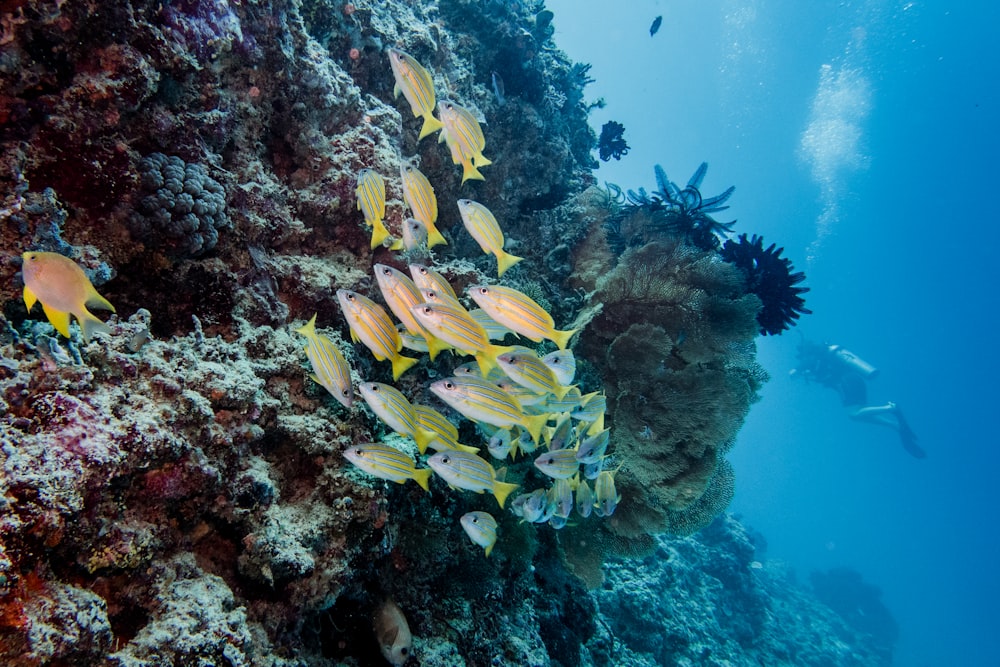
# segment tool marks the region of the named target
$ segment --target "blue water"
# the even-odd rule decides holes
[[[785,247],[787,256],[808,275],[810,315],[796,328],[811,339],[844,345],[882,370],[868,388],[871,402],[895,401],[903,409],[929,456],[923,461],[908,457],[891,431],[849,420],[833,391],[792,379],[798,333],[759,340],[759,355],[772,376],[730,456],[737,470],[737,495],[731,508],[769,538],[768,557],[789,561],[805,580],[811,570],[849,565],[883,590],[883,600],[900,624],[896,665],[1000,665],[1000,540],[996,510],[1000,452],[996,421],[999,269],[995,250],[1000,113],[1000,58],[996,51],[1000,6],[992,2],[737,0],[632,0],[624,12],[597,0],[548,0],[555,15],[556,43],[577,60],[593,63],[590,98],[605,97],[608,106],[592,114],[596,129],[610,118],[623,123],[632,151],[619,163],[602,164],[599,177],[626,187],[655,187],[652,165],[662,164],[671,180],[684,183],[703,159],[711,164],[702,191],[712,196],[735,184],[731,213],[739,232],[757,233]],[[647,30],[656,15],[663,15],[662,29],[652,38]]]

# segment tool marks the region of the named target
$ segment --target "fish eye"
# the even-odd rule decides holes
[[[425,306],[422,310],[424,314],[430,314],[434,311],[433,310],[430,306]]]
[[[454,384],[450,382],[446,382],[444,385],[445,388],[451,390],[449,389],[454,389]]]
[[[386,267],[382,269],[383,275],[391,275],[391,270],[387,267]]]
[[[472,522],[474,523],[478,523],[478,517],[473,517]]]
[[[355,299],[354,295],[350,293],[349,292],[346,296],[347,300],[350,301],[354,301]]]
[[[378,392],[379,390],[378,386],[376,385],[372,385],[369,389],[373,392]]]
[[[479,290],[480,294],[481,294],[485,295],[489,293],[489,291],[487,287],[481,287]]]
[[[450,463],[450,457],[445,456],[441,458],[441,462],[445,464],[446,464]]]
[[[404,656],[408,655],[408,650],[406,647],[402,647],[400,650],[400,654]]]

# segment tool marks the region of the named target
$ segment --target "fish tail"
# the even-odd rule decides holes
[[[553,392],[558,400],[562,400],[568,392],[572,389],[576,387],[576,385],[562,386],[560,385],[555,388],[554,392]]]
[[[462,184],[471,179],[474,180],[485,180],[481,173],[476,168],[470,159],[469,161],[463,162],[463,173]]]
[[[496,368],[496,354],[491,355],[488,351],[484,351],[475,354],[475,358],[479,367],[482,377],[487,377],[491,369]]]
[[[543,427],[547,425],[549,418],[549,414],[540,414],[542,415],[525,416],[525,427],[535,444],[538,444],[541,431]]]
[[[317,316],[315,313],[312,318],[303,326],[295,330],[295,332],[301,334],[310,339],[316,336],[315,324]]]
[[[372,226],[372,234],[370,248],[374,249],[382,245],[389,236],[389,234],[382,221],[378,219],[371,220]]]
[[[605,415],[602,413],[591,425],[587,430],[586,435],[590,436],[595,435],[599,433],[604,430],[604,423]]]
[[[557,330],[553,330],[552,335],[548,338],[556,343],[560,350],[564,350],[568,344],[573,335],[579,330],[577,328],[572,330],[567,330],[561,331]]]
[[[424,120],[422,128],[418,137],[418,141],[431,134],[443,128],[443,124],[430,113],[428,113],[424,116]]]
[[[476,154],[478,155],[473,156],[473,160],[474,164],[478,167],[487,166],[493,163],[488,159],[481,153]]]
[[[89,308],[94,308],[108,310],[114,314],[116,311],[113,305],[96,291],[92,286],[85,302],[85,305]]]
[[[462,451],[473,454],[478,454],[480,450],[476,447],[464,445],[460,443],[454,448],[459,451]]]
[[[494,546],[495,546],[495,542],[491,543],[485,547],[485,557],[489,557]]]
[[[498,265],[498,277],[500,277],[511,267],[524,259],[522,258],[508,253],[501,249],[499,249],[496,254]]]
[[[397,239],[390,245],[389,249],[395,251],[401,251],[404,247],[403,241],[401,239]]]
[[[398,380],[400,376],[418,362],[418,359],[404,356],[398,354],[392,358],[393,377],[394,381]]]
[[[433,222],[429,223],[425,223],[428,235],[427,242],[428,249],[432,248],[436,245],[447,245],[447,241],[436,227]]]
[[[416,428],[413,437],[417,445],[420,454],[424,454],[429,446],[437,437],[436,433],[420,428]]]
[[[418,485],[426,491],[430,492],[429,485],[429,479],[433,469],[427,468],[413,469],[413,480],[418,483]]]
[[[496,498],[502,510],[503,506],[504,507],[506,500],[510,493],[519,488],[520,485],[496,481],[493,483],[493,494]]]
[[[437,355],[441,352],[451,348],[448,344],[428,333],[424,337],[428,347],[428,353],[431,361],[434,361]]]
[[[81,327],[82,334],[85,341],[89,343],[94,333],[100,333],[111,334],[111,328],[106,324],[88,311],[84,309],[81,313],[75,314]]]
[[[551,445],[551,441],[557,429],[556,427],[546,427],[542,429],[542,436],[547,446]]]

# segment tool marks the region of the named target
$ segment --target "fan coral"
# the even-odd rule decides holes
[[[699,189],[707,171],[708,164],[703,161],[683,189],[669,180],[661,166],[657,164],[654,169],[659,190],[649,195],[642,187],[638,191],[628,190],[626,194],[616,185],[607,183],[609,193],[618,208],[609,218],[605,226],[612,248],[620,253],[628,246],[639,245],[664,233],[680,236],[696,247],[707,250],[720,248],[720,238],[730,233],[735,220],[725,223],[717,221],[709,214],[720,212],[729,208],[725,203],[736,189],[733,185],[720,194],[709,198],[703,198]],[[640,219],[643,224],[638,228],[633,224],[628,224],[631,218],[643,213]]]
[[[625,129],[623,125],[615,121],[609,121],[602,126],[600,137],[598,143],[599,154],[602,161],[608,162],[612,158],[619,160],[628,153],[630,147],[624,139],[623,134]]]
[[[747,290],[760,298],[763,306],[757,316],[761,335],[778,335],[795,324],[801,314],[810,314],[801,295],[811,288],[796,286],[806,278],[803,272],[793,272],[791,260],[780,256],[784,249],[775,247],[773,243],[767,248],[763,248],[763,238],[755,235],[748,241],[746,233],[738,236],[738,243],[728,239],[720,253],[722,258],[740,268],[745,275]]]
[[[196,164],[187,164],[179,157],[153,153],[139,161],[141,187],[146,194],[141,200],[138,209],[130,219],[132,229],[140,239],[154,247],[161,248],[173,255],[183,257],[197,257],[214,248],[218,240],[218,230],[229,226],[229,220],[225,212],[226,204],[224,190],[218,182],[210,177],[203,166]]]

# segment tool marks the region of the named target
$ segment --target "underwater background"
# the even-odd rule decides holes
[[[739,436],[732,458],[738,481],[731,509],[767,537],[769,557],[785,559],[802,574],[849,565],[879,588],[900,629],[894,665],[998,665],[1000,648],[994,629],[1000,592],[1000,539],[995,528],[997,445],[995,407],[998,360],[994,352],[1000,270],[993,254],[995,213],[970,193],[995,191],[1000,134],[1000,63],[983,28],[1000,19],[996,5],[984,2],[808,2],[750,0],[709,2],[636,2],[626,11],[610,11],[604,2],[548,2],[558,15],[557,41],[575,58],[593,62],[593,94],[606,97],[609,105],[591,115],[596,126],[611,118],[624,123],[632,151],[620,162],[602,163],[597,178],[617,183],[648,182],[646,164],[657,159],[669,173],[684,173],[701,160],[710,161],[709,191],[738,183],[730,215],[780,243],[808,276],[810,314],[797,327],[809,339],[842,345],[881,369],[868,394],[874,402],[894,401],[903,408],[928,455],[923,461],[905,455],[894,433],[847,419],[834,391],[788,377],[796,364],[797,334],[758,340],[758,356],[771,375]],[[658,34],[647,40],[643,31],[656,14],[664,17]]]
[[[58,0],[0,1],[0,662],[12,665],[998,665],[994,400],[997,265],[991,251],[1000,69],[991,41],[1000,10],[986,3],[729,1],[548,2],[451,0],[343,2],[191,0],[100,5]],[[463,326],[441,326],[401,351],[371,342],[395,293],[381,284],[383,266],[419,275],[418,263],[436,269],[473,311],[476,285],[512,287],[507,306],[550,313],[555,322],[506,335],[519,319],[473,324],[446,308]],[[897,403],[927,458],[904,452],[896,432],[851,420],[835,391],[795,375],[804,341],[840,344],[880,370],[867,384],[870,403]],[[537,365],[565,345],[575,356],[574,390],[517,388],[471,412],[445,398],[447,382],[511,363],[479,331]],[[408,237],[408,216],[422,217],[399,170],[418,165],[433,187],[444,246]],[[418,349],[468,331],[474,356]],[[469,217],[461,198],[488,205],[502,231]],[[392,48],[412,56],[419,76],[401,85]],[[460,442],[476,451],[473,476],[451,466]],[[407,400],[445,418],[419,423]],[[492,423],[501,406],[513,405],[513,426]],[[47,284],[32,266],[39,260],[62,277]],[[362,296],[377,303],[353,317],[347,303]],[[371,393],[394,388],[404,401],[383,404]],[[557,453],[568,432],[579,447],[568,459]],[[443,104],[411,99],[414,86]],[[107,326],[81,314],[83,300]],[[445,119],[449,102],[469,112]],[[116,311],[101,311],[94,288]]]

